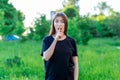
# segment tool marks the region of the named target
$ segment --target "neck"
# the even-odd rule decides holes
[[[59,40],[63,40],[67,37],[66,36],[65,34],[61,36],[57,39]],[[56,34],[52,35],[54,37],[57,35],[54,35]]]
[[[62,35],[64,36],[60,36],[58,40],[64,40],[66,37],[66,35]]]

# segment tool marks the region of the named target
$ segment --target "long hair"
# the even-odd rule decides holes
[[[58,17],[62,17],[64,21],[65,27],[64,34],[67,35],[68,24],[68,20],[67,16],[63,13],[61,12],[57,12],[59,13],[56,13],[53,19],[51,24],[51,28],[49,34],[50,35],[54,35],[56,33],[54,25],[54,20]]]

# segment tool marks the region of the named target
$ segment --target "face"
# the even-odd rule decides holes
[[[55,31],[58,32],[58,30],[63,33],[64,33],[65,25],[64,21],[62,17],[56,17],[54,21],[54,23]]]

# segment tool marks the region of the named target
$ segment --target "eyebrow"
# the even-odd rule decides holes
[[[64,21],[64,19],[62,19],[59,21]],[[59,19],[56,18],[55,20],[59,20]]]

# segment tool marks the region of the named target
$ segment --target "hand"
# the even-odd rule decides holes
[[[62,31],[61,32],[62,28],[58,28],[57,35],[56,33],[55,39],[57,39],[57,40],[61,38],[63,36],[63,32]]]

